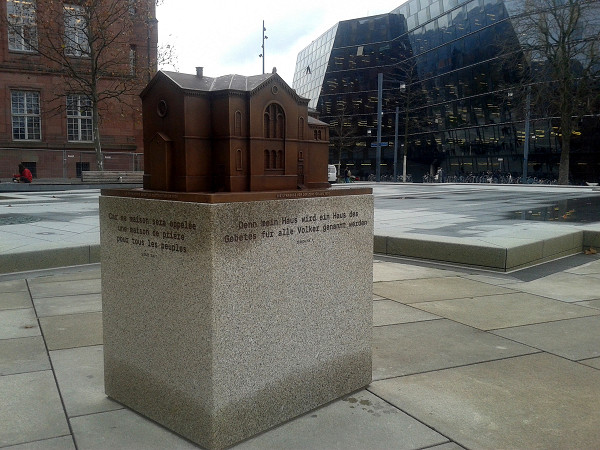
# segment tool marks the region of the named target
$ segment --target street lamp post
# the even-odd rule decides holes
[[[524,150],[523,161],[523,169],[522,182],[525,183],[527,182],[528,170],[528,158],[530,143],[530,131],[531,109],[531,86],[528,86],[526,101],[526,107],[525,130]]]
[[[394,153],[393,178],[394,182],[397,182],[397,164],[398,142],[398,132],[399,112],[399,108],[397,105],[395,112],[395,124],[394,147]],[[405,179],[402,180],[405,181]]]
[[[388,142],[382,143],[381,140],[382,108],[383,74],[384,73],[378,73],[378,97],[377,120],[377,141],[375,144],[371,144],[372,147],[376,147],[376,181],[380,182],[381,150],[381,146],[387,146]],[[409,105],[408,92],[405,82],[400,85],[400,91],[406,91],[407,95],[406,106],[406,112],[404,136],[404,144],[402,144],[403,152],[403,181],[406,182],[406,173],[407,157],[406,153],[407,145],[408,123],[408,109]],[[399,107],[396,107],[395,116],[394,156],[394,167],[393,180],[397,182],[397,161],[398,137]]]
[[[382,101],[383,79],[383,73],[378,73],[378,98],[377,121],[377,135],[376,158],[376,182],[380,182],[381,170],[381,136],[382,114]]]
[[[265,39],[268,39],[268,36],[265,35],[266,27],[265,29],[264,19],[262,22],[262,44],[261,49],[262,47],[262,53],[258,56],[263,59],[262,60],[262,72],[264,75],[265,71]]]

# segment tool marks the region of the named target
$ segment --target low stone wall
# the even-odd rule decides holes
[[[143,183],[143,171],[82,171],[82,182],[87,183],[115,183],[115,182],[132,184],[139,183],[139,184]]]

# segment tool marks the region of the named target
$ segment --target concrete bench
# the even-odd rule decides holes
[[[116,183],[139,184],[143,184],[143,171],[82,171],[82,175],[81,178],[83,183]]]

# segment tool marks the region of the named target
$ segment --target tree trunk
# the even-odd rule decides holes
[[[102,149],[100,140],[99,123],[99,118],[98,109],[95,101],[93,104],[93,134],[95,153],[96,154],[97,170],[102,171],[104,170]]]
[[[570,168],[569,170],[570,149],[572,130],[572,121],[571,114],[567,114],[563,113],[561,120],[561,127],[562,133],[560,162],[558,184],[561,185],[569,185],[569,176]]]
[[[565,134],[563,131],[562,142],[562,148],[561,150],[558,183],[560,185],[569,185],[569,168],[570,146],[570,136],[565,138]]]

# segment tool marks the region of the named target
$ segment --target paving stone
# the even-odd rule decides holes
[[[385,400],[400,407],[410,415],[426,423],[455,442],[468,448],[509,449],[588,449],[597,448],[600,437],[598,422],[600,415],[600,371],[547,354],[529,355],[376,382],[368,389]]]
[[[11,446],[9,450],[75,450],[75,446],[73,440],[73,439],[70,435],[61,437],[42,440],[40,441],[30,442],[23,444]]]
[[[237,450],[288,449],[390,449],[390,443],[394,442],[394,449],[417,449],[448,442],[446,438],[367,391],[360,391],[300,417],[274,429],[233,447]]]
[[[69,417],[124,408],[121,405],[109,399],[104,392],[104,369],[103,350],[102,346],[92,346],[53,351],[49,352],[52,361],[61,394]]]
[[[587,317],[504,329],[493,331],[494,334],[537,348],[541,350],[573,360],[577,360],[600,357],[600,316]]]
[[[434,370],[531,353],[537,351],[527,346],[507,340],[479,330],[444,319],[378,327],[373,328],[373,379],[377,380]]]
[[[518,289],[518,286],[514,286],[515,284],[523,282],[517,278],[513,276],[507,275],[499,275],[477,274],[467,274],[465,275],[460,275],[464,278],[493,285],[509,287],[514,289]]]
[[[600,311],[585,307],[566,303],[525,293],[508,294],[420,303],[412,303],[411,306],[482,330],[487,330],[512,327],[537,323],[595,315],[600,315]]]
[[[0,340],[0,376],[5,375],[36,371],[47,370],[51,368],[42,336],[29,337],[12,339],[4,339]]]
[[[600,300],[593,300],[589,301],[577,302],[577,304],[583,306],[598,309],[600,309]]]
[[[46,297],[33,299],[38,317],[73,314],[89,312],[97,312],[102,310],[101,293],[92,293],[94,294],[75,295],[59,297]]]
[[[44,283],[49,283],[73,281],[101,279],[101,271],[100,267],[91,266],[87,267],[82,265],[81,270],[71,272],[61,273],[57,273],[40,277],[32,278],[29,281],[30,284],[37,285]]]
[[[457,275],[459,273],[453,271],[419,266],[410,264],[405,264],[397,262],[376,262],[373,266],[373,282],[403,280],[414,279],[440,277],[445,277]]]
[[[510,293],[514,292],[514,290],[488,284],[459,277],[442,277],[400,281],[374,283],[374,294],[404,303],[411,303],[481,296],[499,294]]]
[[[458,450],[463,449],[465,448],[453,442],[448,442],[450,443],[443,444],[436,446],[428,448],[428,450]]]
[[[15,280],[7,281],[0,282],[0,293],[24,292],[28,292],[27,284],[25,279],[19,279]]]
[[[409,306],[390,300],[383,300],[374,302],[373,307],[373,325],[378,326],[395,324],[437,319],[440,318],[439,317]]]
[[[0,310],[27,308],[32,308],[31,299],[28,292],[24,291],[19,292],[1,293],[0,298]]]
[[[600,298],[600,279],[593,276],[581,275],[560,272],[536,280],[519,284],[518,289],[522,291],[567,302],[573,302],[598,299]]]
[[[41,334],[33,308],[27,308],[25,309],[0,310],[0,333],[0,339],[9,339],[33,336],[38,336]]]
[[[31,294],[34,299],[45,297],[55,297],[73,295],[90,294],[95,293],[97,294],[101,292],[101,286],[100,279],[93,279],[70,281],[46,282],[37,282],[34,280],[29,281]]]
[[[586,359],[578,362],[580,362],[580,363],[588,366],[593,367],[597,369],[600,369],[600,358],[594,358],[590,359]]]
[[[197,446],[135,413],[127,409],[120,410],[76,417],[71,419],[71,423],[75,440],[81,449],[92,450],[123,449],[156,450],[175,449],[179,450],[190,449],[198,449]]]
[[[51,371],[35,372],[4,376],[0,377],[0,397],[2,404],[0,411],[0,447],[67,435],[70,433],[53,376]]]
[[[565,272],[573,274],[585,275],[590,274],[600,274],[600,260],[596,260],[580,266],[565,270]]]
[[[48,350],[54,350],[95,345],[99,345],[103,343],[102,328],[102,312],[94,312],[90,313],[45,317],[39,319],[47,345]]]

